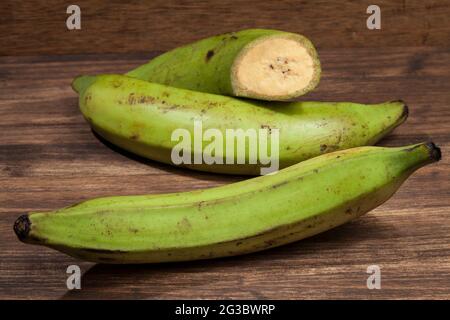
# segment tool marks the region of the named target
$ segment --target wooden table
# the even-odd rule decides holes
[[[284,299],[345,298],[450,298],[450,49],[414,47],[392,48],[320,49],[324,73],[319,89],[304,98],[338,101],[376,102],[401,98],[408,102],[410,110],[409,120],[380,144],[394,146],[432,140],[442,148],[443,158],[441,162],[424,168],[415,173],[388,202],[356,221],[306,240],[282,247],[241,257],[173,264],[130,266],[97,265],[79,261],[47,248],[22,244],[16,238],[11,227],[17,216],[29,211],[51,210],[93,197],[183,191],[210,187],[238,181],[244,177],[209,174],[180,169],[139,158],[105,144],[95,137],[77,109],[77,95],[70,88],[71,78],[82,73],[123,72],[155,55],[107,55],[0,57],[0,279],[0,298],[51,299],[118,298],[261,298]],[[79,265],[83,273],[81,290],[68,291],[66,287],[66,268],[73,264]],[[380,265],[382,290],[367,290],[368,265]]]

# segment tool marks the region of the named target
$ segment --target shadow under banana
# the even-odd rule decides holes
[[[211,283],[218,288],[222,286],[232,288],[234,293],[238,290],[247,298],[256,299],[262,299],[266,298],[254,288],[249,287],[244,283],[243,274],[269,270],[271,266],[275,265],[282,268],[290,269],[293,265],[303,270],[312,264],[318,266],[323,264],[323,259],[340,266],[345,258],[345,250],[357,246],[359,242],[378,237],[380,232],[392,235],[397,234],[396,229],[393,225],[382,222],[376,216],[370,215],[315,236],[284,246],[250,254],[232,257],[174,263],[124,265],[102,264],[95,264],[82,275],[80,290],[69,290],[59,299],[148,299],[171,298],[175,299],[180,296],[187,296],[189,292],[197,291],[195,296],[201,296],[204,286],[211,288]]]

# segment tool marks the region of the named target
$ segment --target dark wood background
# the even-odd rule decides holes
[[[390,0],[353,0],[349,1],[313,0],[152,0],[145,1],[99,0],[80,0],[74,1],[81,8],[81,30],[68,31],[65,24],[67,16],[66,9],[72,2],[59,0],[29,1],[2,0],[0,4],[0,33],[2,37],[0,55],[68,54],[149,52],[156,50],[166,50],[210,35],[248,28],[275,28],[304,34],[311,38],[318,48],[362,47],[429,46],[450,46],[449,0]],[[382,30],[375,31],[366,29],[366,8],[372,4],[380,5],[382,16]]]
[[[65,29],[65,9],[68,4],[61,1],[3,1],[0,5],[0,129],[0,298],[42,299],[129,298],[252,298],[292,299],[339,298],[450,299],[450,32],[450,4],[445,1],[378,1],[382,11],[382,30],[369,31],[365,27],[367,1],[334,2],[330,1],[203,1],[132,1],[127,4],[121,1],[77,1],[82,10],[82,30],[71,32]],[[243,177],[208,174],[179,169],[138,158],[107,145],[94,136],[78,110],[76,94],[70,88],[71,79],[80,73],[124,72],[162,51],[204,36],[248,27],[273,27],[304,33],[318,45],[323,67],[323,78],[317,90],[303,98],[337,101],[377,102],[401,98],[408,102],[411,111],[408,121],[380,143],[387,146],[405,145],[430,139],[442,147],[443,160],[416,172],[388,202],[356,221],[309,239],[271,250],[242,257],[174,264],[131,266],[107,266],[81,262],[47,248],[25,245],[16,240],[11,226],[18,215],[30,211],[51,210],[93,197],[182,191],[215,186],[243,179]],[[78,264],[83,272],[82,290],[68,291],[65,284],[67,278],[66,267],[72,264]],[[366,268],[373,264],[380,265],[382,273],[382,290],[368,290]]]

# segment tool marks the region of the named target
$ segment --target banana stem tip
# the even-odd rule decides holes
[[[84,90],[85,90],[96,80],[95,76],[81,75],[80,75],[76,77],[75,78],[72,82],[72,89],[76,92],[80,94],[82,94]]]
[[[437,161],[441,160],[442,155],[441,150],[437,145],[432,142],[426,143],[426,145],[428,149],[430,157],[432,160],[437,162]]]
[[[19,239],[20,240],[24,240],[28,235],[30,230],[31,224],[31,222],[27,214],[23,214],[25,215],[22,215],[18,218],[17,219],[14,224],[14,231]]]

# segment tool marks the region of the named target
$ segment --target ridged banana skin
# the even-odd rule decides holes
[[[194,260],[238,255],[267,249],[302,239],[330,229],[354,219],[387,201],[410,174],[422,166],[440,159],[440,150],[432,143],[395,148],[362,147],[326,154],[295,165],[280,171],[276,174],[259,177],[220,187],[190,192],[155,195],[108,197],[91,200],[53,212],[31,213],[18,219],[14,228],[20,240],[29,243],[44,245],[84,260],[103,263],[151,263]]]
[[[178,128],[187,129],[194,137],[194,120],[202,121],[203,131],[209,129],[219,129],[225,138],[227,129],[252,129],[256,131],[260,129],[279,129],[279,167],[283,168],[324,153],[365,145],[372,145],[406,120],[409,111],[403,101],[397,101],[368,105],[354,103],[312,102],[260,102],[240,99],[179,89],[118,75],[103,75],[95,77],[84,76],[76,79],[75,83],[80,91],[79,105],[81,111],[94,130],[108,141],[124,149],[144,157],[172,165],[171,152],[179,141],[171,141],[171,135]],[[268,165],[249,164],[248,145],[246,145],[246,153],[245,164],[237,164],[236,152],[233,164],[181,164],[180,166],[202,171],[230,174],[255,175],[261,174],[261,168]],[[192,147],[191,155],[197,154],[203,151]],[[216,151],[225,159],[225,149]],[[203,141],[203,148],[211,142]],[[270,138],[267,144],[271,147]]]

